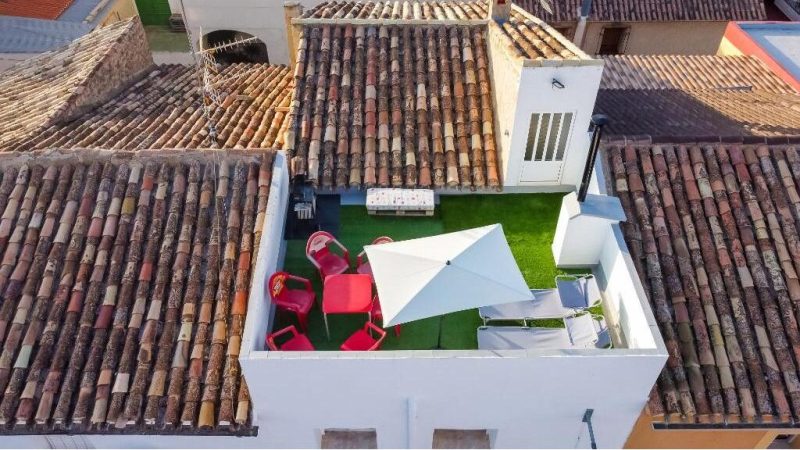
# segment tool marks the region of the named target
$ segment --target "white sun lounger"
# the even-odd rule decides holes
[[[484,350],[542,349],[564,349],[572,347],[569,335],[565,328],[540,328],[518,327],[498,327],[484,326],[477,329],[478,348]]]
[[[491,321],[504,320],[525,322],[528,320],[558,318],[564,318],[576,314],[576,311],[570,308],[565,308],[562,304],[557,289],[534,289],[530,291],[535,296],[533,300],[480,307],[478,311],[485,325]]]
[[[585,309],[599,304],[601,300],[601,294],[594,275],[588,274],[586,275],[560,275],[556,277],[556,284],[562,305],[567,308],[580,309]]]
[[[566,329],[574,347],[583,348],[603,348],[608,347],[611,343],[609,331],[602,317],[595,317],[590,314],[584,314],[579,316],[571,317],[565,319]]]
[[[488,350],[539,349],[576,349],[607,348],[611,343],[607,328],[602,318],[596,318],[589,314],[584,314],[579,316],[569,317],[565,319],[566,328],[519,327],[509,326],[482,326],[477,329],[478,348]]]

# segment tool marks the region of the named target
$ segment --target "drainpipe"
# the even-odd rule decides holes
[[[302,7],[298,1],[286,1],[284,4],[284,15],[287,41],[289,62],[290,67],[293,69],[296,63],[298,39],[299,30],[297,25],[292,24],[292,19],[299,17],[302,13]]]
[[[596,114],[592,116],[591,121],[593,128],[593,132],[589,151],[578,195],[578,201],[583,202],[586,198],[587,193],[593,170],[594,167],[602,133],[602,128],[608,123],[608,117],[603,114]]]
[[[581,9],[576,28],[573,41],[578,48],[582,48],[583,42],[585,38],[587,23],[588,18],[591,12],[592,0],[583,0],[582,2]]]

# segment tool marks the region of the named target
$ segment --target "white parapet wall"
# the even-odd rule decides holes
[[[244,32],[255,36],[266,44],[270,63],[275,64],[289,64],[289,57],[287,35],[284,19],[284,2],[280,0],[182,0],[183,7],[193,32],[198,39],[203,35],[220,30],[228,30]],[[309,8],[317,5],[324,0],[298,0],[304,8]],[[169,0],[172,12],[181,13],[181,0]]]
[[[248,301],[248,316],[243,333],[243,341],[241,346],[240,359],[246,359],[252,348],[263,348],[264,338],[268,329],[270,317],[273,313],[267,288],[267,280],[270,275],[279,269],[284,248],[284,233],[289,197],[289,177],[287,161],[284,152],[278,152],[275,158],[269,196],[258,255],[258,259],[255,263],[250,294]]]

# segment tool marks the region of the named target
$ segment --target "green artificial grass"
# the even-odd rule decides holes
[[[155,52],[187,52],[190,50],[186,34],[181,32],[174,32],[167,26],[149,25],[145,27],[145,31],[151,50]]]
[[[351,261],[355,264],[356,255],[375,238],[384,235],[400,240],[429,236],[497,223],[501,223],[510,247],[526,281],[531,288],[549,288],[555,286],[554,277],[563,271],[556,268],[550,249],[563,194],[506,194],[491,195],[442,196],[434,217],[369,216],[364,206],[342,206],[340,212],[340,230],[338,238],[351,252]],[[475,309],[403,324],[400,338],[395,337],[393,329],[389,328],[382,349],[387,350],[416,349],[432,349],[437,347],[440,323],[442,328],[441,349],[477,349],[476,328],[483,324]],[[331,338],[327,340],[322,314],[320,309],[322,286],[318,272],[305,257],[305,241],[289,240],[287,247],[284,270],[311,280],[317,295],[317,304],[310,313],[308,336],[317,350],[337,350],[343,341],[366,322],[366,315],[329,315]],[[275,330],[296,322],[293,314],[279,313]],[[560,320],[537,321],[537,326],[563,326]]]

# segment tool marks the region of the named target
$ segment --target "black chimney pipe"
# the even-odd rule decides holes
[[[607,124],[609,119],[605,114],[596,114],[591,117],[591,120],[593,131],[590,147],[578,195],[578,201],[583,202],[585,199],[587,194],[589,182],[590,182],[601,138],[603,126]]]

